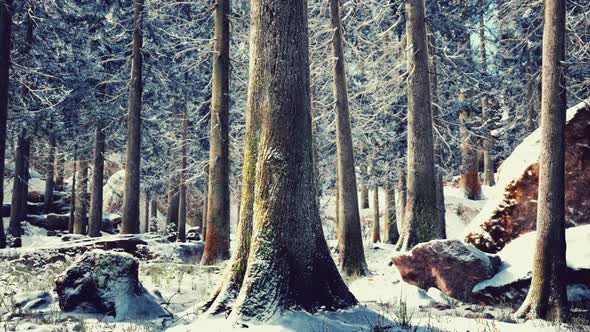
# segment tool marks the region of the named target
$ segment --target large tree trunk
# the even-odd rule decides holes
[[[187,156],[187,142],[188,120],[188,109],[186,109],[184,113],[183,120],[181,156],[181,168],[179,177],[180,183],[179,193],[178,212],[178,218],[177,241],[182,242],[186,242],[186,230],[187,208],[186,178]]]
[[[440,225],[437,221],[433,139],[432,126],[430,84],[428,60],[428,49],[426,41],[424,0],[407,0],[406,5],[406,33],[408,42],[407,53],[409,75],[408,80],[408,117],[407,190],[408,194],[406,206],[405,226],[401,238],[402,239],[400,249],[407,250],[419,243],[439,238],[441,234]]]
[[[69,233],[73,235],[74,229],[75,216],[76,204],[76,188],[77,166],[77,148],[75,145],[74,150],[73,167],[72,176],[71,189],[70,210],[68,228]]]
[[[88,221],[87,216],[88,204],[87,200],[88,172],[88,161],[83,159],[83,160],[78,161],[78,174],[76,187],[77,187],[75,208],[74,217],[74,223],[73,234],[87,234],[87,230],[86,228]]]
[[[49,148],[47,161],[46,168],[46,177],[43,212],[46,214],[50,212],[53,202],[54,180],[54,168],[55,160],[56,140],[54,135],[49,136]]]
[[[229,177],[229,84],[230,75],[229,46],[230,41],[229,28],[230,0],[216,0],[215,12],[214,47],[212,90],[211,123],[210,153],[209,160],[209,187],[206,243],[201,264],[206,265],[212,265],[230,258],[230,200]]]
[[[207,212],[208,202],[208,167],[207,165],[205,169],[204,186],[204,190],[202,204],[202,238],[204,242],[206,240],[207,224],[207,216],[208,210]]]
[[[568,319],[568,302],[565,282],[566,278],[565,206],[565,153],[564,134],[566,107],[565,69],[562,63],[565,59],[565,38],[566,0],[545,0],[544,17],[542,82],[541,135],[541,150],[539,160],[539,182],[537,216],[537,237],[531,284],[525,301],[515,315],[519,317],[538,318],[555,321],[564,321]]]
[[[333,79],[336,119],[337,150],[338,197],[339,203],[338,217],[339,225],[339,262],[342,272],[348,275],[365,275],[369,272],[365,259],[362,238],[354,161],[354,155],[352,139],[346,76],[345,70],[343,33],[338,0],[330,0],[331,15],[331,26],[334,31],[332,41],[332,52],[334,61],[333,70]]]
[[[494,171],[494,161],[491,155],[492,143],[491,139],[484,139],[483,144],[484,173],[484,185],[491,186],[495,186]],[[484,72],[488,71],[487,70],[487,66],[486,45],[485,32],[484,19],[482,15],[479,23],[480,43],[480,55]],[[489,120],[488,109],[488,98],[485,94],[481,99],[482,115],[482,119],[484,123]]]
[[[440,102],[438,92],[438,79],[436,55],[436,40],[430,25],[428,23],[427,27],[429,58],[429,69],[432,100],[432,115],[434,134],[434,147],[435,173],[435,184],[437,208],[437,217],[436,221],[440,226],[441,238],[446,238],[446,227],[445,212],[444,193],[443,172],[443,167],[441,145],[442,137],[438,128],[442,128],[440,110]]]
[[[10,247],[22,247],[22,241],[21,237],[23,232],[21,222],[26,219],[27,197],[26,188],[28,180],[27,164],[26,159],[29,141],[26,135],[26,130],[23,129],[18,138],[15,156],[15,169],[13,183],[9,231],[10,238],[7,240]]]
[[[128,103],[127,135],[125,188],[124,195],[121,227],[120,234],[134,234],[139,233],[140,190],[141,124],[142,94],[143,89],[142,80],[142,66],[143,58],[142,54],[143,38],[143,14],[144,0],[134,0],[133,32],[132,57],[132,67]]]
[[[395,186],[390,183],[390,180],[386,180],[384,189],[385,191],[385,198],[384,221],[384,237],[385,243],[392,244],[396,244],[399,239],[399,232],[397,224],[396,212],[395,195]]]
[[[12,0],[1,0],[0,3],[0,162],[0,202],[3,203],[4,195],[4,163],[6,152],[7,125],[9,78],[10,52],[11,28],[12,21],[11,14],[11,6]],[[0,221],[0,249],[6,247],[6,236],[4,228],[4,223]]]
[[[103,190],[104,168],[105,136],[102,126],[96,126],[95,140],[94,162],[91,195],[91,199],[89,215],[89,228],[88,232],[90,237],[96,237],[101,236],[102,220]]]
[[[472,135],[468,128],[471,116],[470,111],[462,111],[459,115],[461,143],[461,163],[460,186],[465,198],[472,200],[480,200],[482,195],[480,178],[479,175],[479,164],[477,147]]]
[[[273,0],[252,0],[252,6],[250,79],[256,86],[250,86],[250,99],[263,116],[258,151],[254,198],[254,227],[247,268],[240,292],[231,308],[230,318],[245,320],[252,319],[265,320],[284,310],[295,309],[311,311],[341,309],[358,303],[340,276],[325,241],[316,199],[316,190],[312,158],[309,83],[308,35],[307,24],[307,1],[295,0],[287,3]]]
[[[373,211],[372,234],[372,239],[373,243],[381,242],[380,230],[379,211],[379,207],[378,190],[379,188],[377,184],[374,186],[373,199]]]
[[[221,285],[215,291],[205,306],[209,314],[219,314],[228,310],[236,299],[241,290],[249,258],[253,227],[254,209],[254,196],[256,185],[256,171],[258,152],[258,147],[260,140],[260,126],[262,107],[256,97],[262,92],[264,87],[258,83],[263,79],[260,71],[253,73],[249,79],[247,105],[245,142],[244,147],[244,161],[242,173],[242,193],[241,197],[236,248]],[[252,54],[258,54],[254,44],[251,50]],[[255,59],[250,58],[250,67],[254,67]]]

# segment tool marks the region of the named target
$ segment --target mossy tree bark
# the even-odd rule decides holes
[[[407,195],[405,225],[401,237],[401,250],[408,250],[419,243],[439,238],[441,233],[440,225],[437,221],[434,158],[429,67],[428,62],[428,50],[426,37],[424,0],[407,0],[406,5],[406,24],[408,73],[408,110]]]
[[[537,318],[559,322],[568,320],[569,314],[566,287],[566,252],[565,229],[565,123],[566,110],[565,69],[563,64],[566,49],[565,42],[566,0],[545,0],[542,67],[541,147],[539,159],[539,178],[537,220],[537,239],[533,264],[531,285],[525,301],[516,313],[517,317]]]
[[[102,220],[103,191],[104,169],[105,137],[103,126],[99,124],[95,129],[95,139],[94,162],[92,182],[91,198],[89,216],[89,222],[88,233],[90,237],[97,237],[101,236]]]
[[[0,160],[3,160],[0,163],[0,202],[3,202],[4,195],[4,163],[6,152],[7,124],[8,104],[9,78],[10,54],[11,29],[12,21],[11,9],[12,0],[1,0],[0,3]],[[6,236],[3,222],[0,222],[0,249],[6,247]]]
[[[352,138],[346,75],[345,70],[343,32],[340,15],[339,0],[330,0],[331,26],[334,30],[332,40],[332,53],[334,62],[333,69],[333,89],[335,102],[336,122],[337,148],[338,208],[339,262],[341,270],[347,275],[367,275],[368,269],[365,259],[362,238],[354,161],[354,155]]]
[[[294,309],[311,311],[340,309],[358,303],[340,277],[324,238],[316,198],[316,188],[313,170],[310,115],[307,4],[306,0],[297,0],[288,2],[269,0],[253,0],[251,5],[250,80],[249,100],[261,114],[260,137],[257,152],[255,187],[253,202],[253,231],[248,262],[240,291],[231,309],[230,319],[247,320],[265,320],[285,310]]]
[[[76,188],[76,198],[74,217],[74,221],[73,234],[87,234],[87,230],[88,218],[87,220],[88,202],[87,200],[88,196],[87,190],[88,184],[88,162],[85,158],[81,158],[78,162],[78,172]]]
[[[140,204],[140,171],[141,149],[141,117],[143,85],[142,80],[142,73],[143,57],[142,53],[143,41],[143,22],[144,0],[134,0],[133,31],[132,56],[132,65],[128,104],[127,134],[125,187],[123,203],[121,229],[121,234],[134,234],[139,233],[140,217],[139,218]]]
[[[229,17],[230,13],[230,0],[216,0],[215,5],[213,74],[212,81],[211,126],[209,165],[209,182],[207,216],[207,229],[204,253],[201,261],[201,265],[213,265],[219,262],[230,258],[230,200],[229,177],[229,97],[230,63],[229,59],[230,45]]]

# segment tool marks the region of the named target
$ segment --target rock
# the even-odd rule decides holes
[[[504,162],[499,169],[497,187],[503,188],[500,194],[489,199],[485,206],[467,228],[465,235],[465,241],[486,252],[495,253],[499,251],[508,243],[521,235],[536,230],[536,221],[538,186],[538,162],[540,150],[541,134],[539,128],[526,138]],[[583,224],[590,223],[590,195],[586,192],[590,185],[590,98],[584,102],[567,110],[567,122],[565,131],[566,157],[566,226],[570,227]]]
[[[189,241],[200,241],[201,239],[200,227],[192,227],[187,231],[186,236],[186,240]]]
[[[43,228],[47,230],[56,231],[63,231],[68,230],[69,218],[69,214],[49,214],[47,215],[27,215],[27,221],[32,225]]]
[[[526,296],[530,285],[532,268],[535,249],[536,232],[531,232],[511,242],[498,254],[502,261],[499,272],[491,278],[478,283],[473,289],[474,296],[477,300],[487,304],[522,303]],[[566,243],[567,247],[566,256],[567,266],[566,281],[568,285],[568,298],[570,302],[579,302],[590,301],[590,245],[590,224],[566,229]]]
[[[39,292],[25,293],[21,293],[17,295],[14,300],[16,302],[13,304],[15,308],[26,311],[38,310],[46,308],[55,301],[54,297],[50,292],[46,291],[37,291]]]
[[[121,210],[123,203],[123,196],[125,176],[125,169],[120,169],[110,177],[106,183],[103,188],[103,211],[110,213],[117,213]]]
[[[93,250],[84,254],[79,258],[61,275],[57,278],[55,290],[58,296],[60,308],[66,312],[74,312],[91,313],[114,316],[118,321],[125,320],[152,319],[166,315],[165,311],[149,292],[143,287],[138,278],[139,261],[129,254],[109,252],[100,250]]]
[[[436,240],[417,245],[409,253],[402,253],[392,257],[392,262],[397,268],[404,281],[426,290],[433,286],[448,296],[463,300],[470,300],[472,288],[481,281],[488,279],[497,273],[501,262],[498,257],[485,254],[474,247],[459,240]]]

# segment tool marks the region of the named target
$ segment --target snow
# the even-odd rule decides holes
[[[498,255],[502,259],[502,264],[499,271],[493,278],[481,282],[474,287],[473,291],[477,292],[489,287],[499,287],[513,283],[517,281],[530,278],[535,250],[536,232],[530,232],[509,243]],[[566,259],[568,267],[575,270],[586,269],[590,269],[590,229],[590,225],[587,225],[566,229],[566,242],[567,246],[566,255]]]
[[[489,192],[487,202],[483,207],[480,213],[475,217],[464,231],[463,237],[470,233],[479,233],[482,231],[481,227],[482,223],[490,219],[492,215],[504,198],[504,189],[513,181],[519,178],[530,165],[538,162],[539,152],[540,154],[541,129],[539,128],[525,138],[522,143],[518,145],[506,160],[502,162],[497,173],[495,190]],[[590,103],[590,99],[588,99],[568,109],[566,115],[566,123],[573,119],[575,115],[586,107]]]

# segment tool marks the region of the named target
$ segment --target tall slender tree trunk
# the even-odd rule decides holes
[[[9,233],[10,237],[8,241],[10,247],[22,247],[22,241],[21,237],[23,232],[21,222],[25,220],[26,216],[27,203],[26,182],[28,182],[28,173],[26,169],[27,165],[26,158],[29,141],[26,135],[26,130],[24,128],[18,138],[15,156],[15,170],[13,182],[11,209],[9,228]]]
[[[103,191],[104,169],[105,137],[104,130],[102,125],[97,125],[95,133],[95,141],[94,162],[91,195],[89,218],[89,236],[94,237],[101,236],[102,220]]]
[[[531,49],[527,46],[529,42],[525,43],[527,58],[527,74],[528,78],[527,85],[527,108],[528,110],[527,127],[528,132],[531,133],[537,129],[536,121],[537,119],[537,108],[536,110],[537,98],[536,87],[537,85],[535,77],[535,68],[532,59],[532,53]]]
[[[436,221],[440,226],[440,238],[446,238],[445,202],[444,195],[443,170],[441,143],[441,136],[438,129],[442,127],[440,119],[440,103],[438,91],[438,77],[436,55],[436,40],[430,24],[427,24],[427,30],[429,57],[429,68],[432,103],[432,115],[434,135],[434,146],[435,174],[436,205],[437,209],[437,217]]]
[[[541,149],[539,159],[539,180],[537,214],[537,238],[532,273],[532,281],[525,301],[515,315],[519,317],[538,318],[555,321],[566,321],[569,317],[568,302],[566,288],[566,256],[565,223],[565,127],[566,110],[565,69],[563,62],[565,58],[565,50],[566,0],[545,0],[544,16],[542,82],[541,135]]]
[[[401,242],[401,235],[405,232],[404,230],[406,226],[405,221],[406,221],[405,216],[405,208],[407,200],[407,187],[406,182],[407,178],[405,170],[401,173],[397,184],[398,190],[398,198],[397,211],[399,211],[398,216],[399,221],[398,225],[401,225],[400,230],[400,237],[397,242],[396,247],[400,248],[402,243]]]
[[[384,184],[385,196],[385,203],[386,205],[384,211],[384,237],[385,243],[392,244],[396,244],[399,239],[399,232],[397,224],[396,213],[395,190],[395,186],[389,181],[391,180],[386,180]]]
[[[178,223],[179,201],[179,179],[177,174],[170,175],[168,186],[168,193],[166,222],[166,226],[170,232],[176,232],[178,228]]]
[[[55,136],[51,135],[49,138],[49,148],[47,161],[46,168],[46,178],[44,198],[44,202],[43,211],[45,214],[50,213],[53,202],[54,182],[54,169],[55,159],[56,141]]]
[[[157,197],[153,196],[150,201],[150,217],[149,232],[153,233],[157,233],[158,231],[158,225],[157,221],[158,213],[158,206]]]
[[[350,118],[346,75],[345,70],[343,33],[338,0],[330,0],[331,18],[331,26],[334,31],[332,39],[333,73],[333,90],[335,102],[337,145],[337,163],[339,208],[338,212],[339,228],[339,262],[342,272],[347,275],[365,275],[369,272],[365,259],[362,238],[356,180]]]
[[[56,149],[57,158],[56,159],[55,164],[54,185],[54,189],[58,191],[63,191],[65,190],[64,186],[65,158],[64,153],[59,151]]]
[[[471,116],[469,111],[463,110],[459,115],[461,143],[461,165],[460,186],[465,198],[472,200],[480,200],[482,195],[481,184],[479,174],[479,164],[477,147],[472,135],[468,128]]]
[[[340,224],[341,222],[339,217],[340,205],[339,180],[340,182],[339,177],[340,177],[338,167],[337,168],[336,176],[335,191],[335,223],[336,229],[335,228],[336,238],[339,242],[340,238],[340,229],[341,231]]]
[[[367,175],[368,171],[364,164],[360,164],[362,165],[359,167],[359,171],[360,201],[360,208],[363,209],[368,209],[369,207],[369,193],[366,185],[365,178],[368,174]],[[329,0],[332,1],[334,0]]]
[[[379,202],[378,195],[379,191],[379,187],[377,184],[374,186],[373,199],[373,212],[372,235],[372,239],[373,243],[381,242],[380,230],[379,209]]]
[[[69,233],[72,234],[74,233],[75,214],[76,206],[76,188],[77,166],[77,146],[75,146],[74,149],[73,167],[71,187],[70,209],[68,229]]]
[[[229,93],[230,66],[229,55],[230,40],[229,29],[230,0],[216,0],[215,14],[213,73],[211,119],[211,130],[210,147],[208,205],[206,244],[201,262],[202,265],[212,265],[230,258],[230,200],[229,177]]]
[[[204,190],[202,204],[202,214],[203,218],[202,223],[202,233],[203,241],[207,240],[206,239],[207,225],[207,221],[208,195],[208,165],[205,169]]]
[[[251,5],[250,80],[254,80],[249,90],[250,99],[257,110],[262,114],[260,140],[258,147],[254,199],[254,225],[247,268],[240,292],[231,308],[230,319],[249,320],[266,320],[283,311],[296,308],[309,311],[341,309],[358,303],[340,276],[325,241],[316,199],[316,190],[312,158],[309,83],[309,69],[307,17],[307,0],[297,0],[286,2],[271,0],[253,0]]]
[[[143,91],[142,76],[142,69],[143,57],[142,53],[143,41],[143,20],[144,0],[134,0],[133,33],[132,56],[132,67],[128,103],[127,135],[126,158],[126,166],[125,187],[123,205],[121,229],[121,234],[134,234],[139,233],[140,189],[141,127],[142,91]]]
[[[151,218],[150,213],[150,208],[151,200],[150,193],[149,191],[145,191],[145,196],[144,194],[145,199],[144,210],[144,220],[142,229],[142,233],[149,233],[150,231],[150,222]]]
[[[87,230],[86,227],[88,223],[87,215],[88,207],[87,197],[88,195],[87,191],[88,183],[88,161],[83,158],[78,162],[78,171],[77,182],[76,187],[77,187],[75,208],[74,217],[74,223],[73,234],[87,234]]]
[[[10,53],[11,37],[12,14],[11,10],[12,0],[0,0],[0,203],[3,203],[4,195],[4,163],[6,152],[7,126],[8,102],[9,80]],[[0,249],[6,248],[6,236],[4,228],[4,223],[0,221]]]
[[[181,156],[181,168],[179,178],[180,182],[179,195],[178,218],[177,241],[182,242],[186,242],[186,230],[187,208],[186,177],[187,159],[187,155],[188,113],[188,107],[184,113],[183,120]]]
[[[407,0],[406,5],[406,33],[408,40],[407,55],[409,76],[408,81],[408,115],[407,190],[408,194],[406,206],[405,226],[402,233],[400,250],[408,250],[419,243],[439,238],[441,233],[440,225],[437,221],[433,139],[429,69],[428,62],[428,51],[425,27],[425,13],[424,0]]]
[[[490,137],[483,140],[484,177],[484,185],[491,186],[495,186],[494,169],[494,161],[491,152],[493,144]],[[479,23],[480,43],[480,55],[484,72],[488,71],[487,70],[486,39],[485,34],[484,17],[482,16]],[[488,98],[486,94],[481,98],[482,116],[482,120],[485,122],[489,121],[488,106]]]

